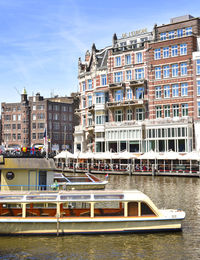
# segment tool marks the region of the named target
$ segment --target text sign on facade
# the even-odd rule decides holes
[[[139,35],[145,33],[147,33],[147,28],[143,28],[145,29],[142,29],[134,31],[128,33],[124,33],[122,34],[122,38],[123,38]]]

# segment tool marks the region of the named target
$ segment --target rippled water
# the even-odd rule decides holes
[[[76,236],[78,235],[59,237],[50,236],[40,237],[0,237],[0,259],[71,259],[85,259],[96,260],[101,259],[105,260],[118,259],[139,259],[158,260],[200,259],[200,178],[155,177],[145,176],[110,176],[108,185],[106,189],[131,189],[136,188],[147,194],[159,208],[178,208],[183,209],[186,213],[186,217],[183,223],[183,232],[165,233],[143,234],[109,235],[88,235]]]

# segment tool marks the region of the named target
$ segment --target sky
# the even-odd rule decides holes
[[[140,1],[132,0],[81,0],[0,0],[0,102],[19,102],[23,88],[25,87],[30,97],[38,92],[45,97],[50,97],[51,95],[68,96],[72,92],[76,92],[78,88],[78,58],[80,57],[84,60],[85,52],[91,49],[93,42],[98,50],[112,44],[112,37],[115,32],[120,38],[122,33],[129,32],[140,29],[147,28],[150,32],[156,22],[159,25],[169,23],[170,18],[190,14],[195,17],[200,17],[200,0],[194,0],[190,1],[186,0],[167,1],[147,0]]]

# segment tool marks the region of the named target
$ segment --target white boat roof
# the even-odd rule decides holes
[[[104,191],[37,191],[18,191],[0,192],[0,203],[22,203],[27,202],[25,203],[50,202],[55,202],[82,201],[86,202],[101,201],[142,201],[149,200],[148,196],[141,192],[137,190],[128,190],[124,191],[114,190],[106,190]]]

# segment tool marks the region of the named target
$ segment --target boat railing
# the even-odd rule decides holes
[[[0,191],[5,191],[9,190],[8,191],[12,190],[21,191],[45,191],[58,190],[58,185],[56,185],[56,183],[51,184],[53,185],[0,185]]]

